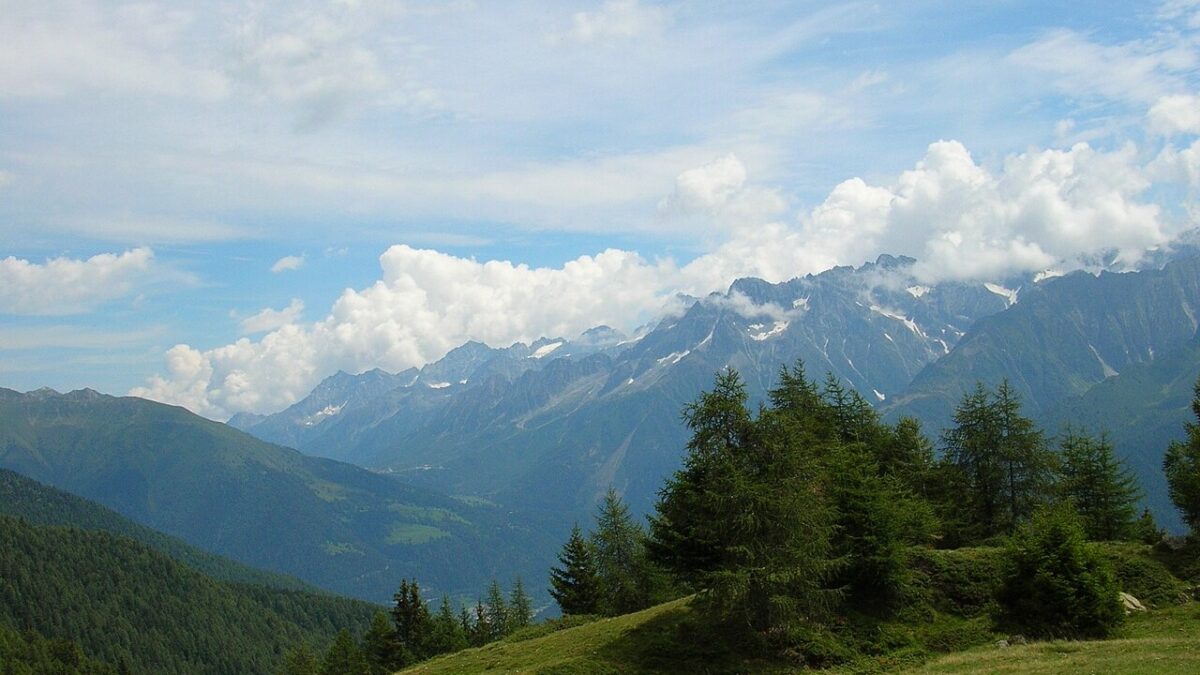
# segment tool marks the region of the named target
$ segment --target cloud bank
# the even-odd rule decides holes
[[[777,282],[840,264],[858,264],[881,253],[908,254],[920,260],[913,272],[925,283],[947,280],[995,281],[1012,274],[1083,266],[1099,254],[1116,253],[1118,265],[1135,266],[1146,249],[1162,244],[1187,225],[1167,218],[1146,196],[1155,179],[1188,180],[1186,172],[1164,170],[1169,158],[1186,167],[1194,148],[1147,161],[1132,143],[1106,152],[1081,142],[1065,149],[1034,150],[1008,156],[994,170],[979,164],[961,142],[941,140],[930,145],[923,158],[885,185],[854,177],[835,186],[820,204],[790,221],[761,219],[785,208],[775,192],[752,183],[740,159],[731,154],[682,173],[659,205],[660,214],[708,217],[719,240],[712,250],[682,265],[671,259],[648,260],[633,252],[614,249],[574,259],[557,268],[468,259],[405,245],[392,246],[380,256],[380,279],[364,289],[346,289],[323,319],[304,326],[297,321],[304,306],[296,301],[284,310],[268,309],[242,322],[243,332],[271,331],[257,340],[247,338],[207,351],[181,343],[167,352],[166,371],[130,393],[183,405],[215,418],[239,411],[274,412],[302,397],[322,378],[339,369],[355,372],[374,367],[395,371],[431,362],[470,338],[499,346],[546,336],[573,336],[598,324],[628,327],[670,309],[678,292],[699,296],[725,288],[737,277],[754,276]]]

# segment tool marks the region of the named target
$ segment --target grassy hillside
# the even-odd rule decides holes
[[[532,638],[517,635],[505,641],[439,658],[401,672],[410,674],[535,673],[543,675],[585,673],[790,673],[799,670],[795,664],[761,661],[739,661],[699,650],[682,648],[675,638],[688,628],[691,612],[686,601],[676,601],[633,614],[602,620]],[[991,643],[968,650],[938,656],[922,665],[917,655],[869,657],[825,672],[995,673],[999,672],[1055,675],[1063,673],[1200,673],[1200,604],[1174,605],[1131,617],[1121,638],[1103,641],[1034,643],[1002,649]]]
[[[9,470],[0,469],[0,515],[17,517],[35,525],[59,525],[91,531],[102,531],[138,541],[206,575],[219,580],[270,586],[283,589],[316,591],[316,588],[290,576],[264,571],[197,549],[175,538],[136,523],[101,505],[40,483]]]
[[[536,524],[492,506],[467,503],[344,463],[311,457],[254,438],[225,425],[196,416],[183,409],[134,398],[116,398],[85,390],[62,395],[51,392],[18,393],[0,388],[0,466],[93,500],[142,524],[180,538],[190,544],[260,568],[286,573],[336,592],[377,601],[388,599],[402,576],[416,576],[430,592],[475,593],[493,576],[520,574],[530,579],[545,574],[544,562],[558,544]]]
[[[1065,642],[1061,641],[1038,643],[1001,649],[991,645],[941,657],[909,672],[927,674],[989,673],[1020,673],[1034,675],[1055,675],[1071,673],[1120,673],[1130,675],[1153,675],[1192,674],[1200,671],[1200,604],[1190,604],[1170,607],[1130,617],[1122,638],[1102,641]]]
[[[50,639],[76,641],[88,655],[137,673],[267,673],[273,670],[286,650],[302,642],[325,645],[341,627],[362,632],[378,607],[362,602],[320,594],[216,581],[143,544],[107,533],[52,526],[36,526],[15,518],[0,515],[0,625],[13,629],[30,629]]]
[[[1100,549],[1113,565],[1122,589],[1143,600],[1154,611],[1132,617],[1116,640],[1098,642],[1044,643],[1001,650],[994,643],[1005,636],[993,632],[988,617],[1003,555],[1001,548],[985,547],[944,550],[913,549],[911,563],[914,571],[908,608],[894,618],[882,621],[863,616],[846,616],[829,632],[814,634],[808,650],[827,654],[830,672],[1008,672],[1006,663],[1018,666],[1010,672],[1123,672],[1130,663],[1168,666],[1128,672],[1193,672],[1200,657],[1200,603],[1178,604],[1189,586],[1171,574],[1160,551],[1134,543],[1101,543]],[[589,673],[791,673],[804,667],[802,660],[742,658],[746,650],[709,635],[691,606],[688,598],[627,615],[578,625],[563,622],[536,626],[496,643],[435,659],[402,672],[428,674],[504,672],[550,674]]]

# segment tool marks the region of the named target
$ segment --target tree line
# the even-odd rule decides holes
[[[322,656],[309,645],[303,644],[287,653],[279,670],[282,675],[384,675],[433,657],[496,641],[530,625],[534,615],[531,599],[518,576],[507,596],[497,581],[492,581],[484,598],[478,599],[472,608],[463,607],[456,611],[447,595],[443,595],[436,611],[431,611],[416,580],[402,579],[389,612],[377,612],[361,638],[356,640],[349,630],[342,630]]]
[[[551,573],[551,592],[566,614],[623,613],[672,597],[695,593],[694,607],[709,622],[764,647],[790,649],[852,616],[893,617],[911,603],[912,549],[1004,546],[1005,573],[996,595],[995,623],[1034,635],[1073,637],[1108,635],[1123,619],[1114,571],[1089,541],[1118,540],[1157,542],[1163,535],[1147,510],[1137,510],[1143,492],[1106,437],[1070,427],[1053,440],[1022,414],[1020,401],[1006,381],[992,389],[979,385],[960,400],[951,427],[940,435],[940,454],[913,418],[886,425],[867,401],[831,376],[818,386],[799,364],[783,368],[766,402],[752,412],[744,383],[733,369],[717,374],[713,387],[684,408],[683,418],[691,433],[681,469],[666,481],[646,532],[630,524],[637,563],[610,577],[613,555],[604,548],[605,514],[620,510],[618,499],[610,492],[590,539],[575,527]],[[1193,528],[1200,524],[1200,426],[1188,424],[1188,442],[1173,444],[1166,454],[1165,469],[1173,498]],[[1200,387],[1194,409],[1200,420]]]

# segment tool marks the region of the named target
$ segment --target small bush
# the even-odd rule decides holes
[[[911,549],[909,566],[914,570],[914,586],[928,604],[938,612],[965,617],[973,617],[985,614],[993,601],[1003,564],[1003,550],[998,548],[987,548],[979,547],[954,550]]]
[[[998,621],[1002,627],[1028,635],[1046,638],[1102,638],[1111,634],[1123,621],[1124,615],[1119,599],[1119,587],[1112,566],[1094,547],[1086,542],[1083,528],[1077,515],[1068,507],[1041,511],[1012,537],[1005,554],[1005,573],[997,598],[999,604]]]

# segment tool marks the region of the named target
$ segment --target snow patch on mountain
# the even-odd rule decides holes
[[[345,405],[345,402],[339,405],[328,405],[321,410],[311,415],[305,417],[298,421],[301,425],[310,427],[320,423],[327,418],[339,414]]]
[[[789,321],[775,321],[772,327],[768,330],[764,331],[764,324],[753,324],[748,327],[751,339],[757,341],[764,341],[781,334],[789,327]]]
[[[528,358],[540,359],[550,354],[562,346],[565,342],[560,341],[547,344],[540,347],[531,354]]]
[[[1016,304],[1018,297],[1018,290],[1010,289],[1000,285],[988,282],[983,285],[989,291],[995,294],[1006,298],[1009,306]]]

